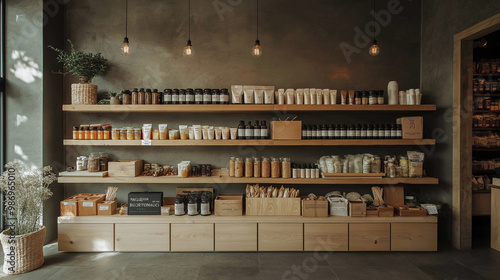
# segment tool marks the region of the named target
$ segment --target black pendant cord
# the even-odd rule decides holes
[[[126,36],[125,36],[127,39],[128,35],[128,0],[126,0]]]
[[[188,5],[188,41],[190,41],[190,18],[191,20],[190,14],[191,4],[190,6],[191,0],[189,0]]]
[[[375,10],[375,0],[373,0],[373,13],[375,14],[376,13]],[[372,23],[373,21],[373,26],[375,26],[375,20],[373,17]],[[373,41],[375,41],[375,32],[373,35]]]
[[[256,11],[256,27],[257,37],[257,41],[259,41],[258,37],[259,31],[259,24],[258,26],[259,20],[259,0],[257,0]]]

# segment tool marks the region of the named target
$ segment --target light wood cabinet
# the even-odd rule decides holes
[[[391,251],[437,251],[437,224],[424,223],[420,224],[402,223],[393,223],[391,226]]]
[[[349,235],[348,224],[304,224],[304,251],[348,251]]]
[[[349,224],[349,251],[390,251],[390,232],[391,224],[387,223],[388,224]]]
[[[233,223],[229,224],[215,224],[215,251],[257,251],[257,224],[252,224]]]
[[[196,251],[200,252],[205,251],[214,251],[214,224],[171,224],[171,251],[178,251],[183,252],[192,251]]]
[[[258,251],[303,251],[303,224],[258,224]]]
[[[162,252],[170,250],[170,224],[115,224],[115,251],[122,252]]]
[[[82,224],[60,223],[58,226],[58,251],[77,252],[105,252],[114,251],[114,224]]]

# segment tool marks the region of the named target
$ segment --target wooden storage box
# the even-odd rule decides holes
[[[220,216],[243,216],[243,194],[221,194],[216,197],[214,204],[214,214]]]
[[[378,208],[367,208],[366,211],[366,216],[369,217],[378,217],[379,215],[379,213]]]
[[[105,194],[93,194],[91,195],[78,201],[78,215],[81,216],[93,216],[97,215],[97,212],[98,204],[104,200],[106,196]]]
[[[326,200],[304,200],[306,199],[302,200],[302,216],[305,217],[328,217],[328,201]]]
[[[113,215],[116,213],[117,205],[117,200],[116,198],[112,201],[104,201],[100,203],[98,203],[98,215]]]
[[[302,136],[302,121],[271,121],[271,138],[275,140],[301,140]]]
[[[297,197],[298,198],[246,198],[246,215],[250,215],[263,216],[272,215],[281,216],[279,215],[288,216],[301,216],[301,198]]]
[[[119,160],[117,161],[110,161],[108,164],[108,176],[113,177],[135,177],[140,176],[143,170],[143,160]]]
[[[404,117],[397,119],[397,124],[401,124],[402,126],[402,139],[423,139],[423,117],[419,116],[415,117]]]
[[[161,215],[164,216],[169,216],[170,214],[170,210],[173,209],[172,207],[168,206],[162,206],[161,209]]]
[[[419,206],[411,207],[411,209],[409,205],[394,205],[395,212],[400,216],[427,216],[427,210]]]
[[[378,207],[378,216],[381,217],[393,217],[394,215],[394,207],[390,206],[386,206],[388,207]]]
[[[343,197],[339,196],[334,196],[336,197],[328,197],[327,200],[329,201],[330,209],[330,215],[333,216],[348,216],[348,204],[349,204],[348,200]]]
[[[60,212],[61,216],[78,216],[78,201],[87,197],[91,195],[90,193],[86,193],[84,194],[78,194],[70,197],[60,202]]]
[[[349,202],[349,215],[355,217],[366,217],[366,205],[364,202],[360,201],[351,201],[353,202]]]

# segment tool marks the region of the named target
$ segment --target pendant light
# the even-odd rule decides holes
[[[372,44],[369,49],[369,54],[373,56],[375,56],[379,54],[380,53],[380,49],[375,38],[375,34],[374,33],[373,40]],[[375,14],[375,0],[373,0],[373,11]],[[375,20],[373,20],[373,24],[375,25]]]
[[[130,49],[129,42],[127,35],[128,29],[128,0],[126,0],[126,35],[123,41],[123,44],[121,49],[123,54],[126,55],[127,55],[130,53]]]
[[[260,1],[256,0],[257,4],[256,19],[256,31],[257,37],[254,45],[251,52],[254,57],[260,57],[262,53],[262,49],[260,45],[260,42],[258,38],[258,20],[259,8],[258,10],[259,5],[258,4],[259,2]]]
[[[194,50],[191,43],[190,36],[190,1],[192,0],[189,0],[188,5],[188,39],[186,47],[184,47],[183,52],[183,56],[187,57],[191,57],[194,56]]]

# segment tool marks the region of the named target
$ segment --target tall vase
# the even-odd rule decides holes
[[[388,91],[387,89],[388,95],[388,104],[391,105],[397,105],[398,103],[398,85],[397,81],[390,81],[388,84]]]

